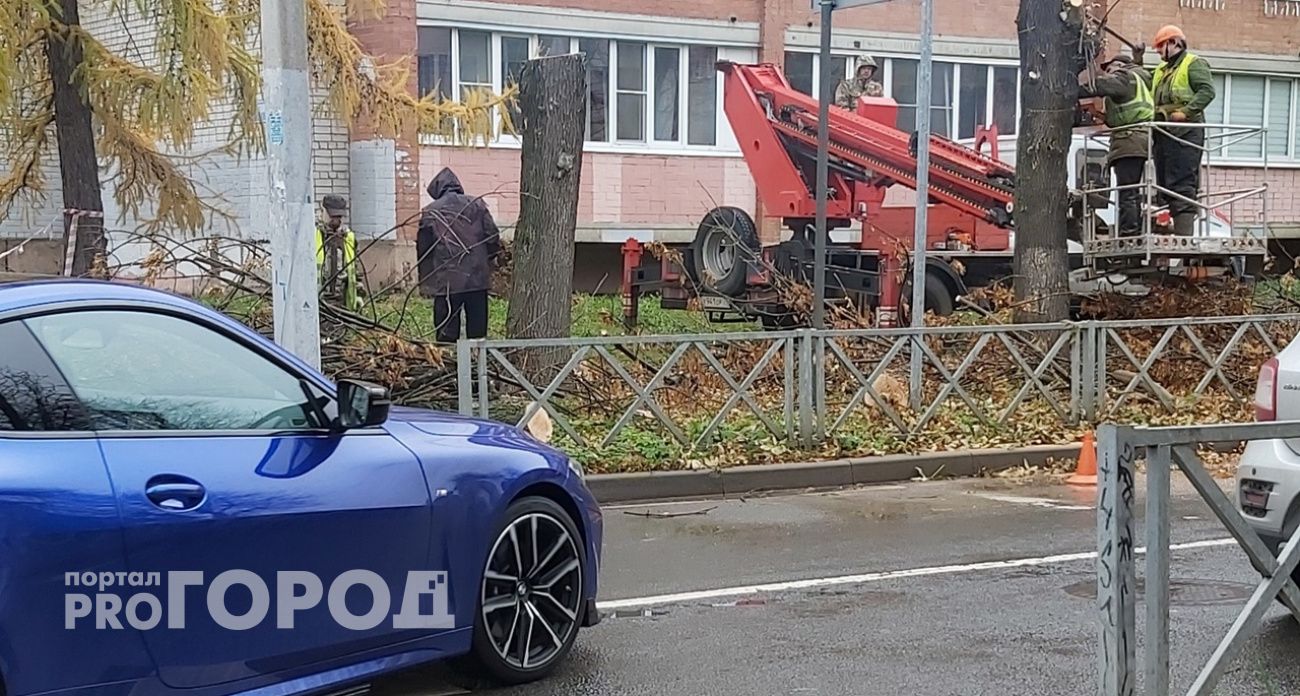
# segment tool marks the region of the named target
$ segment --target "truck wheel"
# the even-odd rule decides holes
[[[758,258],[760,246],[756,226],[751,216],[740,208],[725,206],[711,210],[699,225],[695,238],[690,248],[689,261],[686,265],[688,273],[695,284],[728,296],[737,296],[745,289],[750,261]]]
[[[936,273],[929,270],[926,275],[925,294],[925,311],[930,312],[940,317],[950,316],[955,310],[955,297],[945,280]],[[904,303],[910,304],[911,300],[912,286],[910,280],[903,285],[902,298]]]

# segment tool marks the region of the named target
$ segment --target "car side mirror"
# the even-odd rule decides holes
[[[337,383],[338,410],[337,427],[342,430],[375,426],[382,424],[387,420],[391,404],[390,394],[388,388],[372,383],[358,380],[344,379]]]

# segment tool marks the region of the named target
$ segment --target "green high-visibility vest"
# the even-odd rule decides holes
[[[1190,83],[1190,67],[1199,57],[1187,51],[1178,66],[1172,71],[1171,95],[1174,101],[1172,105],[1176,110],[1181,109],[1191,102],[1195,95]],[[1153,92],[1158,93],[1165,79],[1170,76],[1167,62],[1162,62],[1155,70],[1153,78]]]
[[[355,233],[348,229],[344,231],[342,250],[345,275],[345,282],[344,297],[347,308],[355,311],[361,307],[358,291],[358,279],[356,259],[357,246]],[[325,261],[325,253],[323,237],[321,228],[317,225],[315,237],[316,263],[319,271],[323,272]],[[320,278],[323,283],[327,278]]]
[[[1135,72],[1129,72],[1136,85],[1134,98],[1122,104],[1118,104],[1112,99],[1107,99],[1106,124],[1111,128],[1115,128],[1153,121],[1155,113],[1155,107],[1153,93],[1139,74]]]

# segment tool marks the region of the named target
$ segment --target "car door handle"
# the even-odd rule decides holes
[[[203,503],[206,497],[206,489],[198,482],[173,476],[160,476],[153,479],[146,485],[146,495],[157,507],[172,511],[182,511],[195,509]]]

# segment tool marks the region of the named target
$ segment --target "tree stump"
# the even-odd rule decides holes
[[[507,320],[507,335],[512,338],[569,337],[571,329],[572,283],[587,93],[586,60],[580,53],[534,59],[524,64],[519,85],[522,140],[520,206],[513,246],[513,274]],[[527,374],[534,375],[565,359],[566,350],[529,350]]]

